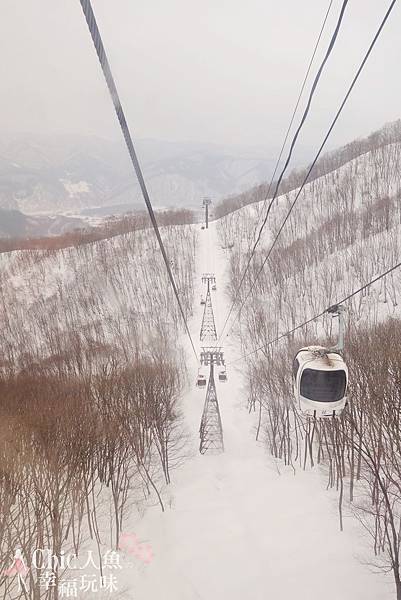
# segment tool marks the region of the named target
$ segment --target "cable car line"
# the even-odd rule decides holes
[[[230,362],[227,366],[228,366],[252,355],[266,348],[288,336],[300,329],[320,318],[333,309],[334,306],[343,304],[372,285],[392,272],[401,266],[401,261],[383,273],[377,276],[368,283],[362,286],[334,304],[330,306],[318,314],[293,328],[285,333],[280,335],[252,351],[243,355],[240,357]]]
[[[262,272],[283,229],[290,216],[295,205],[298,200],[319,157],[343,109],[362,71],[371,53],[394,6],[397,0],[392,0],[378,29],[354,77],[342,102],[329,128],[317,153],[307,172],[307,173],[290,207],[284,220],[281,225],[259,270],[247,294],[242,302],[230,327],[227,334],[231,331],[245,303],[249,297],[259,277]],[[235,296],[232,306],[234,306],[240,286],[238,286],[236,297]],[[229,315],[224,325],[223,331],[227,323]]]
[[[285,173],[290,162],[297,139],[309,113],[312,101],[319,81],[327,61],[334,47],[340,28],[343,18],[345,10],[349,0],[343,0],[343,2],[334,32],[333,33],[328,47],[313,82],[309,95],[307,103],[300,122],[293,137],[286,160],[275,186],[275,189],[257,237],[235,293],[231,306],[222,328],[219,340],[221,339],[237,300],[239,292],[241,288],[253,257],[255,253],[256,248],[260,241],[262,232],[265,226],[272,207],[274,202],[277,197],[278,191]]]
[[[80,0],[80,2],[96,51],[110,94],[115,110],[124,138],[142,193],[159,246],[167,271],[180,311],[193,351],[197,361],[198,359],[193,340],[189,329],[184,311],[164,245],[160,233],[143,175],[136,153],[132,139],[118,93],[107,57],[90,0]]]
[[[261,213],[262,214],[265,208],[276,173],[279,166],[284,149],[287,142],[290,131],[302,96],[310,72],[326,23],[334,0],[330,0],[330,2],[323,21],[309,64],[295,105],[292,114],[279,154],[275,166],[265,197]],[[254,237],[259,226],[260,216],[259,217],[255,228]],[[248,251],[251,250],[249,246]]]

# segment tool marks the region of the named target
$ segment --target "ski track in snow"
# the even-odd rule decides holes
[[[134,563],[122,573],[131,600],[347,600],[386,600],[394,597],[392,577],[374,574],[360,560],[373,561],[367,541],[353,518],[345,516],[345,531],[340,533],[335,492],[326,492],[324,476],[317,470],[295,472],[270,458],[262,442],[255,442],[255,419],[246,410],[246,396],[242,388],[240,369],[227,369],[228,383],[216,383],[224,431],[225,453],[220,455],[199,455],[199,427],[206,392],[195,388],[196,366],[186,339],[190,387],[182,403],[191,446],[186,462],[171,474],[173,482],[164,492],[166,510],[163,514],[157,506],[148,509],[140,522],[135,519],[133,532],[152,546],[154,557],[149,565]],[[202,272],[215,272],[217,291],[211,293],[218,335],[229,306],[229,300],[223,289],[228,282],[225,268],[228,263],[225,251],[221,250],[214,222],[209,229],[200,232],[196,279],[195,314],[189,325],[194,339],[200,349],[199,334],[203,309],[199,303],[201,292],[206,290],[201,281]],[[238,357],[238,351],[224,338],[225,359],[228,363]]]

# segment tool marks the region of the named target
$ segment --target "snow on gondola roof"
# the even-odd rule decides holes
[[[303,363],[308,362],[310,367],[321,370],[337,370],[346,368],[344,360],[340,354],[334,350],[331,350],[321,346],[309,346],[300,349],[297,353],[295,358],[298,358],[299,361]]]

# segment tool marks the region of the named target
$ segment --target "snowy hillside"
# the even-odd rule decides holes
[[[249,411],[257,414],[257,439],[264,442],[269,454],[296,471],[318,467],[328,487],[337,491],[339,527],[350,528],[350,514],[360,525],[373,554],[363,560],[379,573],[392,573],[398,591],[400,587],[398,571],[400,532],[397,524],[401,515],[399,484],[401,470],[399,405],[401,352],[399,341],[401,333],[401,270],[397,269],[345,302],[346,337],[345,355],[350,371],[348,406],[341,418],[325,421],[307,421],[300,413],[294,398],[292,383],[292,362],[297,349],[310,344],[333,346],[337,340],[338,322],[324,311],[399,263],[401,258],[401,142],[366,149],[357,157],[313,180],[298,194],[298,188],[279,197],[275,201],[243,284],[237,294],[241,278],[269,203],[251,204],[224,217],[218,223],[220,245],[231,250],[226,250],[230,266],[229,293],[231,299],[238,298],[221,343],[227,338],[236,341],[244,358],[236,367],[244,374]],[[293,210],[276,242],[276,237],[297,195]],[[355,591],[347,597],[358,597]],[[387,598],[384,591],[378,597]]]
[[[367,282],[375,275],[396,263],[401,254],[401,143],[396,143],[364,154],[341,167],[307,184],[301,193],[261,275],[257,277],[268,250],[298,192],[298,187],[277,199],[269,216],[241,293],[241,299],[245,298],[251,284],[256,279],[256,293],[251,295],[245,307],[253,318],[262,309],[266,314],[280,306],[281,323],[274,317],[268,330],[255,329],[253,340],[256,346],[329,306],[363,283]],[[219,223],[222,246],[235,243],[230,257],[232,287],[236,287],[267,209],[268,202],[249,205],[223,218]],[[379,312],[379,303],[373,302],[369,307],[369,298],[376,297],[384,303],[380,311],[389,316],[397,315],[398,298],[401,274],[397,271],[376,288],[367,290],[363,302],[359,297],[351,300],[350,311],[358,323],[364,317],[375,323],[371,311]]]
[[[122,532],[133,533],[128,517],[137,519],[146,506],[166,502],[159,493],[170,479],[170,473],[185,454],[179,449],[186,434],[182,432],[179,398],[186,385],[187,374],[182,349],[176,342],[181,332],[178,308],[166,280],[164,267],[151,230],[142,230],[98,242],[56,251],[29,250],[4,253],[0,256],[1,299],[0,318],[2,330],[0,356],[0,500],[2,508],[0,535],[0,588],[5,598],[19,598],[22,592],[48,597],[64,586],[75,575],[59,564],[50,563],[50,567],[34,566],[32,556],[38,544],[58,556],[76,554],[82,559],[94,552],[97,558],[123,544]],[[197,232],[190,227],[168,226],[161,231],[178,287],[184,312],[189,318],[193,305],[193,274]],[[11,567],[17,548],[29,566],[23,577]],[[81,574],[90,580],[92,576],[90,569]]]
[[[99,427],[119,423],[102,405],[103,398],[127,423],[117,425],[122,447],[113,445],[112,430],[104,430],[107,453],[102,460],[102,444],[97,444],[97,455],[84,468],[97,493],[89,496],[90,525],[95,529],[98,543],[88,533],[84,508],[82,525],[74,520],[71,535],[81,534],[79,565],[84,565],[90,548],[105,559],[120,534],[118,558],[121,569],[114,571],[104,567],[106,579],[114,574],[114,591],[120,598],[144,597],[154,600],[188,600],[206,597],[263,600],[267,593],[284,600],[295,597],[311,600],[364,599],[391,598],[391,584],[372,575],[357,559],[368,552],[352,523],[343,534],[339,531],[335,495],[324,490],[324,477],[318,472],[298,473],[270,460],[262,444],[254,442],[254,429],[258,421],[247,412],[242,369],[228,368],[229,382],[216,385],[224,432],[225,453],[218,455],[199,455],[199,425],[206,393],[193,387],[196,370],[187,338],[181,332],[180,345],[185,349],[186,359],[169,344],[177,332],[173,324],[163,323],[176,313],[174,305],[163,302],[163,286],[158,274],[160,264],[152,268],[156,247],[146,233],[98,244],[54,253],[16,253],[2,256],[3,289],[14,289],[6,304],[21,307],[13,314],[2,312],[3,331],[7,332],[3,342],[3,393],[10,411],[5,380],[13,361],[20,360],[28,374],[33,354],[42,375],[40,395],[31,381],[30,401],[40,412],[42,436],[53,421],[43,410],[48,404],[45,373],[53,373],[76,383],[91,377]],[[188,364],[189,382],[181,388],[182,399],[174,412],[182,418],[177,431],[171,429],[168,447],[171,484],[163,483],[156,451],[157,438],[147,460],[123,455],[134,441],[130,427],[138,419],[124,400],[125,379],[115,373],[114,361],[132,361],[139,351],[143,356],[149,352],[157,361],[169,355],[169,370]],[[203,309],[198,301],[205,288],[200,279],[205,271],[216,275],[217,290],[211,294],[218,333],[229,305],[225,290],[229,280],[226,251],[220,249],[215,223],[209,231],[199,232],[195,263],[182,264],[181,257],[192,251],[194,238],[191,227],[164,233],[170,254],[180,258],[174,267],[184,294],[194,285],[194,303],[190,326],[194,341],[198,338]],[[65,461],[58,480],[67,494],[63,512],[63,549],[67,554],[74,547],[66,524],[82,487],[70,484],[68,465],[73,455],[62,453],[59,460]],[[54,504],[51,463],[36,448],[33,455],[48,475],[40,490],[27,478],[25,486],[40,508],[43,499]],[[87,564],[80,573],[68,570],[60,576],[60,591],[76,582],[78,599],[86,596],[84,581],[97,585],[96,567]],[[11,544],[19,543],[28,562],[36,530],[34,519],[29,527],[24,522],[25,542],[9,542],[17,533],[14,513],[9,537],[1,547],[3,564],[11,564]],[[65,420],[75,444],[82,445],[76,418],[87,424],[87,405],[80,391],[80,407]],[[234,338],[223,348],[228,365],[241,355]],[[332,558],[310,578],[311,554]],[[42,507],[43,516],[50,528],[42,546],[52,543],[51,527],[55,527],[53,515]],[[16,379],[12,396],[22,403],[20,380]],[[116,529],[113,516],[115,509],[122,519]],[[16,597],[16,586],[6,588],[10,598]],[[65,389],[62,401],[71,407],[71,400]],[[27,587],[39,576],[33,568]],[[83,430],[91,446],[92,428]],[[29,427],[35,437],[38,426],[35,422]],[[58,423],[58,435],[67,435]],[[17,495],[22,500],[26,493],[22,488]],[[2,585],[18,582],[5,578]],[[61,453],[56,443],[51,452]],[[148,370],[147,389],[152,380]],[[53,378],[53,392],[59,393]],[[149,402],[149,388],[144,393]],[[23,331],[17,324],[24,321]]]
[[[324,154],[320,157],[309,175],[309,167],[290,169],[285,176],[280,185],[279,194],[285,194],[301,186],[306,177],[310,181],[322,178],[338,170],[352,161],[368,153],[376,152],[375,164],[373,165],[376,179],[380,179],[383,175],[383,166],[385,162],[379,167],[380,156],[387,153],[386,147],[401,143],[401,119],[387,124],[367,137],[357,139],[339,148]],[[238,195],[234,195],[222,201],[216,209],[216,216],[221,217],[241,207],[263,201],[267,198],[272,198],[276,183],[268,181]],[[281,169],[282,165],[277,171],[277,176]],[[366,189],[366,193],[370,193],[370,189]],[[291,161],[291,165],[297,167]]]
[[[103,348],[104,355],[125,354],[137,343],[145,344],[148,338],[167,335],[165,331],[178,331],[179,312],[170,289],[166,284],[162,260],[158,255],[156,242],[151,230],[144,230],[77,247],[54,251],[30,250],[0,254],[0,278],[5,302],[0,312],[3,334],[0,344],[3,361],[8,356],[12,364],[27,357],[39,359],[60,360],[72,342],[68,335],[77,335],[81,340],[83,352],[91,348]],[[194,259],[196,234],[191,229],[172,226],[164,229],[165,242],[171,256],[175,256],[174,272],[181,290],[184,308],[190,314],[192,310],[192,266]],[[16,308],[11,314],[6,307],[11,304]],[[20,322],[24,322],[24,331],[20,332]],[[21,346],[21,334],[25,341]]]

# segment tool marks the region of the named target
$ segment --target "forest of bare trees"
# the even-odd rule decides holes
[[[79,555],[83,548],[93,547],[100,561],[102,547],[118,549],[121,535],[132,512],[150,504],[165,509],[164,488],[170,482],[173,469],[184,459],[186,450],[179,397],[187,384],[185,365],[180,347],[174,342],[182,332],[182,325],[152,231],[139,229],[110,239],[57,250],[26,250],[1,255],[0,350],[2,359],[0,366],[0,565],[12,565],[16,548],[26,557],[32,557],[37,548],[46,548],[57,558],[69,552]],[[185,312],[189,317],[193,304],[193,276],[197,234],[190,228],[171,225],[161,229]],[[61,581],[67,569],[61,560],[50,567],[38,559],[26,575],[24,589],[2,569],[0,573],[0,598],[58,599],[59,585],[43,584],[45,577]]]
[[[4,238],[0,239],[0,253],[21,250],[56,250],[64,248],[75,247],[86,244],[109,239],[113,237],[143,229],[151,229],[152,225],[148,214],[144,211],[137,211],[119,217],[111,216],[99,225],[85,228],[79,228],[68,232],[62,235],[42,237]],[[192,211],[187,209],[171,210],[157,211],[157,221],[159,225],[178,225],[194,223],[194,216]]]

